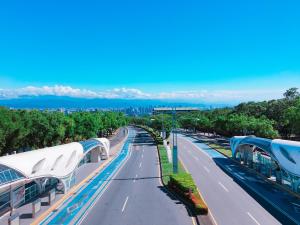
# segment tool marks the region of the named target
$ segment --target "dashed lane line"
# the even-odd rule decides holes
[[[122,213],[123,213],[126,207],[128,199],[130,198],[127,196],[122,208]]]
[[[227,192],[229,192],[229,190],[220,182],[217,183]]]
[[[250,214],[252,213],[247,212],[248,216],[258,225],[260,225],[260,223]]]

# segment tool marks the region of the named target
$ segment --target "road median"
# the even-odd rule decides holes
[[[186,171],[181,163],[179,163],[179,170],[177,174],[173,174],[173,165],[168,161],[167,151],[163,145],[163,141],[158,132],[149,127],[143,126],[137,126],[147,131],[153,138],[157,146],[158,153],[159,157],[160,166],[161,178],[163,184],[169,192],[176,196],[178,199],[184,203],[192,214],[194,216],[198,219],[197,216],[202,215],[208,215],[208,209],[207,205],[201,196],[193,179],[191,175]],[[213,224],[211,221],[205,224]]]

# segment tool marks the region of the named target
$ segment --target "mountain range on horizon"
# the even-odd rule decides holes
[[[104,109],[121,109],[133,107],[196,107],[201,109],[218,108],[230,106],[234,105],[217,103],[213,104],[205,103],[193,103],[181,101],[171,100],[144,99],[120,99],[98,98],[80,98],[64,96],[59,96],[45,95],[43,96],[22,96],[17,98],[9,99],[0,99],[0,106],[18,109],[58,109],[62,108],[67,109],[87,109],[91,108]]]

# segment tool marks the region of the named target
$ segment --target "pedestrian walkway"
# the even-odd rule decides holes
[[[74,186],[78,185],[81,182],[90,174],[98,168],[103,164],[103,160],[99,161],[101,162],[94,163],[90,163],[84,164],[77,169],[75,177],[75,182]],[[110,137],[109,138],[111,145],[110,154],[112,157],[114,156],[119,152],[121,145],[120,145],[123,141],[127,134],[127,129],[125,128],[120,128],[115,134]],[[23,225],[27,225],[32,223],[35,219],[35,218],[32,218],[32,203],[28,203],[14,210],[14,213],[18,213],[20,216],[20,224]],[[43,214],[45,212],[52,206],[48,204],[48,196],[40,197],[41,201],[41,209],[36,215],[36,217]],[[10,215],[9,213],[5,213],[0,219],[0,224],[1,224],[5,225],[9,223],[7,222]],[[56,197],[54,201],[53,200],[52,205],[56,203],[65,195],[61,193],[56,193]]]

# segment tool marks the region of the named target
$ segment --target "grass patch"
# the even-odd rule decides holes
[[[207,214],[208,212],[208,208],[206,204],[200,195],[192,177],[191,174],[187,173],[179,173],[177,174],[172,174],[168,183],[168,187],[174,191],[183,198],[190,204],[191,204],[197,214]]]
[[[220,152],[230,158],[232,157],[232,151],[229,149],[214,143],[207,143],[208,146]]]
[[[191,207],[196,214],[208,214],[208,208],[204,201],[201,197],[199,193],[196,185],[191,175],[192,174],[187,173],[179,160],[178,165],[178,173],[176,174],[173,173],[173,164],[169,162],[168,158],[168,154],[166,149],[163,144],[163,140],[160,135],[159,132],[155,131],[151,128],[144,126],[137,126],[144,129],[152,136],[156,143],[159,153],[161,169],[163,183],[169,190],[174,192],[187,202]]]
[[[173,164],[169,162],[166,148],[162,145],[158,145],[158,148],[160,159],[162,174],[162,178],[163,182],[169,189],[177,194],[187,202],[193,209],[196,214],[208,214],[208,208],[206,204],[199,194],[197,187],[191,175],[192,174],[187,173],[184,168],[180,161],[178,165],[178,173],[176,174],[173,173]]]
[[[159,154],[160,156],[160,160],[162,172],[162,176],[163,182],[164,184],[168,184],[169,180],[170,180],[170,176],[173,172],[173,164],[169,162],[167,154],[167,151],[163,145],[158,145]]]

